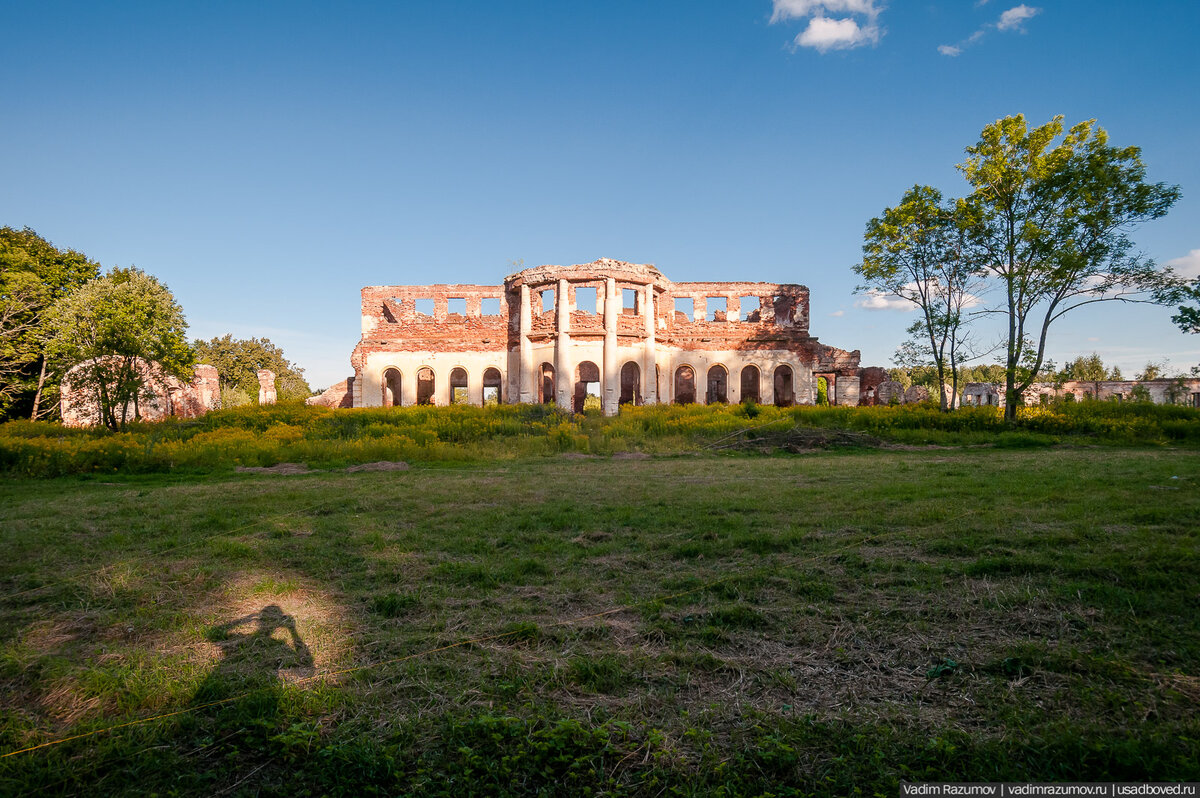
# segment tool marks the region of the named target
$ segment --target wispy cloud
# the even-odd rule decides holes
[[[854,302],[856,307],[871,311],[894,310],[906,312],[914,310],[917,306],[910,301],[906,300],[894,295],[876,291],[868,291],[866,295]]]
[[[793,39],[793,47],[808,47],[823,53],[833,50],[849,49],[878,43],[884,32],[878,24],[878,18],[883,8],[877,0],[773,0],[773,12],[770,20],[772,24],[801,19],[808,19],[807,27]]]
[[[1028,20],[1041,13],[1041,8],[1021,4],[1003,12],[995,22],[987,23],[982,26],[965,39],[953,45],[944,44],[937,47],[938,52],[949,57],[954,57],[959,55],[966,49],[979,41],[991,30],[1002,32],[1025,32],[1024,23]],[[976,5],[981,6],[985,0]]]
[[[844,310],[841,309],[830,312],[828,315],[831,317],[840,317],[844,316]]]
[[[1041,9],[1032,7],[1022,4],[1007,10],[1001,14],[999,21],[995,25],[997,30],[1002,31],[1016,30],[1023,31],[1023,23],[1027,20],[1035,16],[1040,13]]]
[[[1180,276],[1189,279],[1200,278],[1200,249],[1192,249],[1187,255],[1167,261],[1166,265],[1174,270]]]

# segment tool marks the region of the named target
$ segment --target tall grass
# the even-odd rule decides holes
[[[136,424],[125,432],[64,427],[55,423],[20,421],[0,425],[0,472],[36,477],[103,472],[151,472],[184,469],[210,470],[293,462],[324,466],[385,460],[419,461],[500,459],[570,452],[602,454],[630,451],[673,453],[698,449],[732,435],[800,426],[857,430],[896,443],[958,445],[989,444],[1005,446],[1044,445],[1067,441],[1119,444],[1200,443],[1200,410],[1142,403],[1079,402],[1021,409],[1015,426],[1006,424],[996,407],[964,408],[946,414],[929,404],[887,407],[845,407],[811,406],[784,408],[748,405],[625,407],[611,419],[592,412],[576,416],[546,405],[524,405],[333,409],[290,403],[215,411],[199,419]]]

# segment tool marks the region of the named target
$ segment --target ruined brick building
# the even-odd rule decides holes
[[[535,267],[512,274],[500,285],[372,286],[361,290],[362,336],[352,355],[353,377],[311,401],[329,406],[356,407],[424,404],[551,403],[580,412],[591,395],[606,415],[615,413],[620,403],[738,402],[750,398],[763,404],[813,404],[821,384],[833,404],[859,404],[860,389],[873,395],[883,370],[867,369],[869,386],[863,384],[858,352],[829,347],[809,335],[809,291],[801,285],[754,282],[673,282],[653,266],[605,259],[582,265]]]

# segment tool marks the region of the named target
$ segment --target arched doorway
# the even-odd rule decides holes
[[[727,372],[724,366],[718,364],[713,366],[708,370],[707,381],[706,404],[725,404],[728,400],[728,383]]]
[[[457,367],[450,372],[450,404],[467,404],[470,402],[468,385],[468,375],[465,369]]]
[[[389,368],[383,373],[382,396],[382,403],[384,407],[401,405],[401,374],[396,368]]]
[[[540,370],[539,387],[539,403],[546,404],[551,404],[555,402],[555,369],[550,363],[543,363]]]
[[[742,402],[749,400],[759,403],[761,402],[760,389],[760,370],[755,366],[751,365],[743,368],[740,375],[740,394]]]
[[[494,405],[501,403],[502,397],[501,389],[502,381],[502,376],[499,370],[495,368],[487,368],[483,375],[483,403],[485,406]]]
[[[824,376],[817,376],[817,382],[816,405],[830,405],[829,388],[829,380]]]
[[[619,404],[632,404],[639,405],[643,403],[640,391],[640,368],[636,362],[630,361],[622,366],[620,374],[620,393]]]
[[[774,374],[774,385],[775,405],[781,407],[791,407],[795,402],[793,372],[790,366],[782,365],[776,368]]]
[[[433,370],[428,367],[421,367],[418,371],[416,376],[417,380],[417,405],[428,405],[433,404],[434,393],[435,389],[435,376]]]
[[[682,365],[675,371],[674,386],[674,399],[676,404],[690,404],[696,401],[695,373],[690,365]]]
[[[592,409],[601,410],[600,387],[600,373],[597,365],[589,361],[583,361],[576,368],[576,377],[573,398],[573,411],[579,413]]]

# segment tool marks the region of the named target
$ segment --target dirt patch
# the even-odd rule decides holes
[[[409,463],[402,461],[378,461],[348,467],[344,470],[348,473],[365,472],[380,472],[405,471],[410,469]]]
[[[295,475],[313,473],[315,472],[305,464],[299,463],[281,463],[268,467],[249,467],[239,466],[235,467],[235,472],[240,473],[254,473],[278,475]]]

